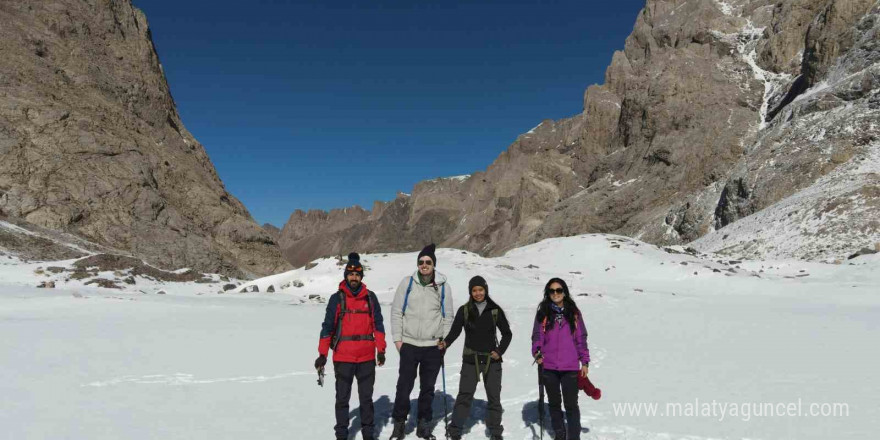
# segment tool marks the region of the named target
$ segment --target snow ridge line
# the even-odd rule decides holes
[[[163,375],[125,376],[118,378],[105,381],[96,381],[81,385],[81,387],[104,387],[117,385],[125,383],[146,384],[183,385],[192,385],[235,382],[242,383],[256,383],[288,378],[296,376],[315,375],[314,371],[306,372],[292,372],[269,376],[244,376],[227,378],[211,379],[197,379],[193,374],[183,373],[178,373],[167,375]]]

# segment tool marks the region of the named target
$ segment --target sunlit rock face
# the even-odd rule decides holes
[[[0,204],[0,215],[18,218],[41,227],[72,232],[94,242],[139,257],[162,268],[190,267],[201,271],[245,275],[263,275],[288,268],[274,239],[254,222],[245,207],[226,190],[202,145],[184,127],[170,92],[143,13],[126,0],[82,0],[31,1],[0,1]]]

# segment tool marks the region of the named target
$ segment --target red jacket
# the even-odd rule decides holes
[[[320,335],[319,348],[319,354],[326,356],[334,340],[338,340],[333,352],[333,361],[357,363],[375,360],[376,351],[384,353],[386,348],[384,327],[381,309],[375,294],[367,289],[366,285],[362,284],[356,295],[352,293],[346,282],[342,281],[339,286],[339,291],[331,297],[328,302]],[[339,292],[344,296],[344,311]]]

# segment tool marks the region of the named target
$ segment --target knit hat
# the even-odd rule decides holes
[[[436,267],[437,261],[435,254],[435,250],[436,248],[435,244],[431,243],[423,248],[423,250],[419,253],[417,258],[417,262],[424,256],[428,256],[432,261],[434,266]]]
[[[489,290],[488,285],[486,281],[483,277],[479,276],[475,276],[470,279],[468,286],[468,292],[470,296],[474,286],[480,286],[484,288],[486,296],[488,297]]]
[[[345,267],[344,273],[344,277],[347,277],[352,272],[359,273],[363,278],[364,274],[364,270],[362,264],[361,266],[360,257],[358,253],[353,252],[348,255],[348,262]]]

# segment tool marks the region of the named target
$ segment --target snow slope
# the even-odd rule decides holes
[[[869,439],[880,429],[880,409],[875,376],[880,360],[872,346],[880,335],[880,255],[863,256],[841,265],[785,261],[739,261],[674,253],[624,237],[597,235],[549,239],[491,259],[453,249],[438,249],[438,269],[449,277],[456,307],[465,301],[467,280],[478,273],[488,280],[491,296],[508,312],[515,338],[505,357],[503,391],[505,439],[530,439],[537,435],[537,379],[529,354],[531,321],[545,281],[555,275],[568,280],[587,322],[592,359],[590,373],[594,383],[604,391],[602,400],[580,399],[585,439]],[[334,397],[332,373],[323,389],[317,386],[312,364],[317,352],[317,336],[324,309],[312,295],[327,298],[343,276],[336,259],[318,260],[316,266],[260,279],[219,296],[214,287],[190,283],[163,283],[164,296],[150,289],[119,291],[61,282],[56,289],[33,288],[44,277],[33,273],[35,268],[8,257],[0,262],[0,333],[0,439],[303,439],[332,438]],[[848,404],[847,417],[745,417],[636,415],[620,413],[620,405],[642,403],[691,403],[695,401],[741,404],[803,402]],[[415,268],[416,253],[363,255],[367,286],[378,294],[387,320],[395,286]],[[378,369],[374,396],[381,439],[390,435],[390,413],[397,375],[398,356],[391,352],[386,366]],[[446,357],[447,397],[450,408],[458,386],[461,346],[457,342]],[[471,420],[465,439],[486,438],[484,426],[479,420]],[[443,436],[443,398],[438,391],[435,402],[438,438]],[[478,389],[473,415],[485,416],[484,393]],[[351,402],[353,424],[359,424],[356,399]],[[261,293],[238,293],[256,284]],[[278,292],[265,293],[270,284]]]
[[[880,141],[868,146],[868,153],[837,168],[808,187],[760,211],[701,237],[689,244],[698,250],[744,258],[795,258],[809,260],[843,260],[853,253],[854,249],[867,248],[880,250],[880,228],[876,219],[880,210]]]

